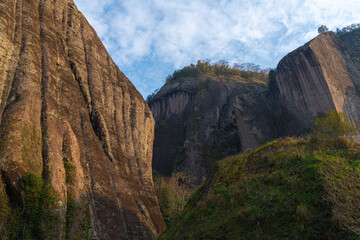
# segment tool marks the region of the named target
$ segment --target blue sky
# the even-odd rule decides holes
[[[289,52],[302,45],[317,35],[317,28],[324,23],[331,30],[344,27],[353,23],[360,23],[360,0],[239,0],[235,1],[229,0],[82,0],[74,0],[78,8],[85,16],[97,32],[114,61],[126,75],[145,98],[155,89],[161,87],[164,83],[167,75],[172,74],[174,70],[181,68],[197,61],[207,59],[213,62],[223,59],[233,63],[253,62],[259,64],[262,68],[275,67],[280,59]]]

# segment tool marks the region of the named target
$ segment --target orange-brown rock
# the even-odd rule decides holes
[[[151,112],[142,97],[131,83],[115,64],[94,31],[85,18],[77,9],[72,0],[5,0],[0,2],[0,135],[1,139],[0,166],[2,179],[0,183],[11,201],[21,200],[22,192],[19,179],[31,171],[50,183],[58,196],[59,209],[64,223],[67,212],[67,203],[71,200],[81,202],[88,209],[91,226],[92,239],[154,239],[165,227],[153,188],[151,164],[154,129],[154,122]],[[66,227],[71,233],[71,226],[62,224],[55,239],[64,239],[70,236],[64,232]],[[71,165],[71,182],[69,171]]]

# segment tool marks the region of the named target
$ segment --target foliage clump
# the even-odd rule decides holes
[[[219,76],[238,76],[244,79],[249,79],[247,80],[256,79],[265,82],[268,80],[268,75],[269,69],[260,69],[259,66],[252,63],[234,64],[232,68],[226,61],[222,60],[212,65],[209,61],[204,61],[198,60],[196,65],[192,64],[182,69],[177,70],[171,75],[166,78],[166,83],[174,81],[181,78],[197,78],[203,74],[207,74]]]
[[[345,27],[340,30],[338,27],[335,33],[339,36],[341,36],[347,33],[349,33],[360,29],[360,23],[356,23],[358,24],[352,24]]]
[[[160,89],[158,88],[156,89],[150,94],[146,97],[146,102],[149,103],[150,103],[155,96],[158,92]]]
[[[352,137],[358,133],[359,131],[358,127],[351,123],[343,112],[339,112],[339,113],[335,110],[327,111],[325,117],[320,117],[315,119],[313,129],[312,129],[314,134],[322,139],[335,138],[342,136],[345,137]]]
[[[324,33],[329,31],[328,27],[324,25],[322,25],[318,28],[318,32],[319,34]]]
[[[56,235],[58,226],[60,225],[60,218],[59,213],[56,212],[58,198],[54,192],[50,183],[44,183],[42,178],[33,173],[29,173],[20,179],[20,183],[24,197],[21,202],[18,200],[8,201],[8,210],[6,218],[4,222],[4,229],[2,239],[20,239],[24,240],[37,239],[54,239]]]
[[[184,208],[191,195],[196,189],[191,184],[192,178],[183,172],[176,172],[169,177],[161,176],[157,174],[154,175],[154,186],[156,195],[158,199],[160,205],[160,209],[166,223],[169,226],[174,219],[179,215]]]

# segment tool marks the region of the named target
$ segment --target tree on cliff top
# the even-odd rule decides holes
[[[255,65],[254,63],[247,63],[239,64],[235,63],[233,67],[230,66],[228,62],[224,60],[220,60],[213,64],[208,60],[198,60],[196,65],[191,63],[190,65],[178,70],[175,70],[173,74],[168,76],[166,79],[166,83],[168,83],[178,79],[185,78],[192,78],[194,79],[204,74],[228,76],[238,76],[245,79],[258,79],[264,82],[268,80],[269,69],[261,69],[259,65]]]
[[[318,32],[319,34],[324,33],[329,31],[330,30],[326,27],[328,26],[323,25],[318,28]]]

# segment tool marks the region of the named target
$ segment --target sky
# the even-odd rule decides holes
[[[111,56],[120,69],[132,82],[144,98],[165,83],[165,78],[176,70],[200,60],[209,60],[214,63],[220,60],[227,60],[230,64],[252,62],[259,65],[263,68],[275,68],[280,59],[293,50],[315,37],[319,26],[325,25],[331,30],[341,29],[353,23],[360,23],[360,0],[188,0],[74,0],[76,5],[96,31]]]

